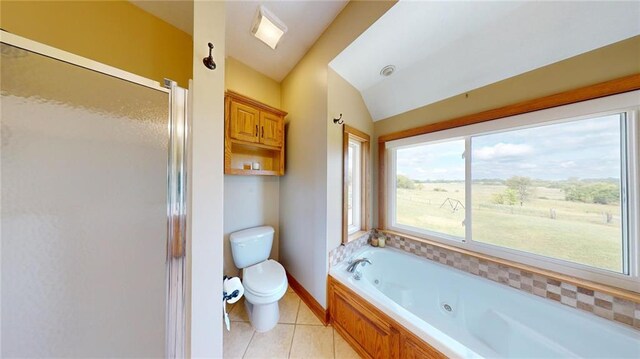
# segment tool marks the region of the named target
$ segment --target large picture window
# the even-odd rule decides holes
[[[620,194],[623,188],[621,168],[626,167],[622,137],[626,137],[624,112],[607,116],[565,122],[471,137],[472,228],[472,240],[623,273],[624,234],[621,216],[624,212]]]
[[[523,262],[590,279],[614,278],[633,281],[628,286],[637,286],[638,271],[637,234],[638,109],[640,92],[628,93],[457,128],[386,142],[388,167],[387,190],[389,229],[455,245],[499,257]]]

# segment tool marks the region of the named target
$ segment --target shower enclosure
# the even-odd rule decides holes
[[[165,88],[152,81],[6,33],[2,32],[1,56],[0,179],[1,336],[0,353],[2,357],[179,357],[184,355],[185,200],[187,136],[186,108],[187,92],[168,80]]]

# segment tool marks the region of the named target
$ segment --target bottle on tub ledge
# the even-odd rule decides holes
[[[369,244],[374,247],[377,247],[379,243],[378,242],[378,234],[377,229],[372,229],[370,233],[369,240]]]
[[[385,235],[380,233],[375,229],[371,232],[371,237],[370,244],[375,247],[385,247],[386,243],[386,237]]]
[[[370,244],[374,247],[378,247],[379,243],[378,239],[376,235],[373,235],[370,241]]]

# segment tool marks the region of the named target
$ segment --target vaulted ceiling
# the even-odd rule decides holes
[[[331,67],[360,91],[374,120],[381,120],[420,107],[602,47],[640,34],[640,1],[619,2],[603,1],[581,2],[563,2],[518,1],[512,2],[456,1],[428,2],[400,1],[395,5],[331,62]],[[393,65],[397,68],[391,76],[381,76],[380,71],[385,65]]]
[[[377,121],[506,79],[640,34],[640,1],[547,1],[400,1],[395,5],[331,62],[330,66],[360,91],[373,119]],[[231,1],[227,2],[226,35],[226,53],[279,82],[287,75],[344,7],[348,0],[328,1]],[[133,4],[191,34],[193,26],[193,0],[154,1],[132,0]],[[288,25],[288,29],[277,49],[273,50],[251,35],[250,30],[254,16],[261,3]],[[394,65],[396,70],[390,77],[381,76],[380,71],[385,65]]]
[[[228,1],[226,5],[226,55],[236,59],[279,82],[287,75],[349,1],[345,0],[325,0],[323,1]],[[130,0],[131,3],[171,24],[185,32],[192,34],[193,24],[193,0],[154,1]],[[265,6],[287,26],[288,30],[275,50],[270,48],[252,35],[250,31],[252,23],[258,9],[261,4]]]

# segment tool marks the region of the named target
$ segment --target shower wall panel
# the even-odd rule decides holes
[[[4,44],[2,44],[1,79],[0,167],[1,173],[1,316],[2,357],[164,357],[165,332],[168,121],[168,94]]]

